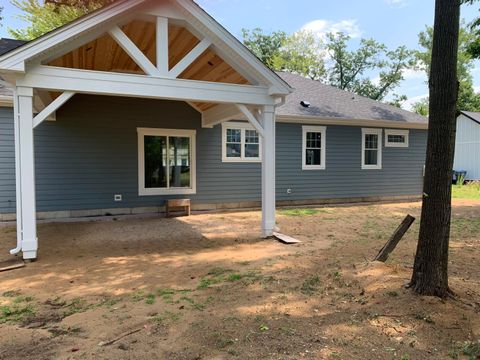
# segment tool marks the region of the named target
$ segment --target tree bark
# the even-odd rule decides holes
[[[429,113],[429,125],[422,211],[419,238],[410,287],[418,294],[442,297],[447,297],[450,293],[448,282],[448,262],[451,210],[451,186],[455,141],[456,119],[456,108],[458,93],[457,68],[457,62],[460,10],[460,0],[436,0],[431,69],[429,83],[430,98]]]

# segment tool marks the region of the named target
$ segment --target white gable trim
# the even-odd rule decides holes
[[[125,13],[143,4],[145,0],[120,0],[112,5],[82,17],[73,22],[44,35],[39,38],[21,46],[17,49],[0,56],[0,69],[5,70],[21,72],[25,72],[25,62],[44,52],[49,51],[52,47],[57,47],[64,42],[77,37],[99,26],[106,20]]]
[[[270,91],[270,95],[288,95],[294,90],[276,74],[265,65],[237,39],[223,27],[212,17],[199,6],[191,0],[176,0],[175,3],[182,7],[191,17],[195,19],[206,29],[210,32],[209,36],[217,46],[215,39],[219,39],[224,45],[221,50],[228,52],[236,52],[232,55],[238,60],[242,60],[239,65],[246,65],[250,67],[260,76],[264,78],[267,82],[271,84]],[[227,62],[232,59],[225,59]]]
[[[119,0],[119,1],[103,9],[96,11],[20,47],[0,57],[0,70],[6,71],[25,72],[26,62],[40,55],[49,52],[54,48],[58,50],[68,46],[65,43],[78,39],[91,37],[95,29],[103,28],[107,22],[122,15],[132,16],[134,9],[138,9],[138,14],[145,14],[148,6],[155,6],[154,2],[148,2],[144,0]],[[289,94],[293,91],[281,78],[269,69],[232,35],[216,21],[191,0],[167,0],[184,14],[190,27],[201,28],[201,32],[206,33],[221,56],[241,73],[248,73],[262,81],[260,83],[269,87],[269,94],[281,96]]]

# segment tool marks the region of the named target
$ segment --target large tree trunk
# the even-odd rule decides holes
[[[451,188],[453,163],[455,143],[456,107],[458,90],[457,71],[457,61],[460,11],[460,0],[436,0],[432,56],[429,84],[430,95],[429,120],[429,126],[422,212],[419,238],[411,284],[414,291],[420,294],[444,297],[449,296],[448,275],[448,260],[451,213]]]

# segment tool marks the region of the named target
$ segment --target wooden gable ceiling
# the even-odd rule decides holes
[[[106,71],[128,73],[145,74],[140,68],[118,44],[106,33],[97,39],[86,44],[48,63],[48,65],[55,66],[89,70]],[[209,48],[188,67],[179,77],[183,79],[239,84],[249,84],[249,82],[210,48]],[[156,27],[153,22],[138,20],[134,20],[121,28],[126,34],[154,65],[156,63]],[[185,28],[180,26],[169,24],[169,68],[171,69],[201,41]],[[197,109],[204,111],[216,104],[195,103]]]

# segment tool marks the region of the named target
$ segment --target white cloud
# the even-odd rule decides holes
[[[392,7],[397,8],[401,8],[406,6],[408,2],[408,0],[384,0],[385,2],[386,3]]]
[[[342,20],[338,22],[334,22],[329,20],[319,19],[309,22],[302,26],[301,30],[305,30],[310,31],[322,38],[324,38],[326,34],[330,32],[335,33],[343,32],[353,38],[361,37],[362,33],[357,23],[357,19],[350,19]]]
[[[428,97],[430,95],[427,93],[421,95],[409,98],[402,104],[402,108],[403,108],[410,111],[412,110],[412,105],[417,102],[423,99]]]
[[[422,79],[427,80],[427,77],[424,70],[407,69],[403,71],[403,75],[404,79],[408,80],[409,79],[413,79],[417,80],[418,79]]]

